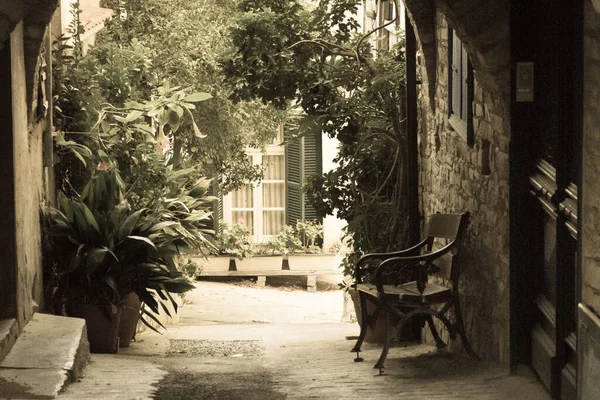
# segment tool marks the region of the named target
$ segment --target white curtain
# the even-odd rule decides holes
[[[278,233],[283,227],[285,223],[285,160],[283,155],[263,155],[264,180],[262,186],[263,196],[262,200],[263,216],[263,235],[273,235]]]
[[[254,188],[250,185],[246,185],[246,186],[232,193],[232,223],[240,223],[246,225],[253,234],[254,218],[254,213],[253,209],[254,205],[253,198],[253,194]]]

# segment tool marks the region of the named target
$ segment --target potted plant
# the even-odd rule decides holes
[[[236,260],[237,269],[241,271],[254,271],[258,272],[273,271],[282,271],[284,254],[286,250],[285,241],[282,242],[276,234],[265,244],[253,244],[253,256],[240,260]]]
[[[290,270],[304,271],[317,270],[332,270],[338,267],[335,262],[336,253],[332,252],[326,251],[318,244],[323,238],[323,225],[315,221],[306,220],[304,221],[297,221],[295,227],[288,227],[281,233],[286,236],[287,250],[287,258]]]
[[[194,260],[202,264],[202,271],[250,271],[255,272],[281,270],[283,263],[283,254],[287,252],[286,241],[282,233],[274,236],[265,244],[259,244],[253,243],[252,233],[242,221],[232,224],[220,221],[221,231],[215,235],[214,248],[207,260],[199,260],[197,256]]]
[[[252,238],[251,233],[247,227],[240,222],[231,224],[221,220],[219,223],[220,231],[215,234],[213,242],[208,259],[199,259],[197,256],[194,260],[199,262],[202,266],[202,271],[217,271],[221,272],[230,270],[235,272],[236,268],[236,264],[235,260],[241,260],[252,255],[253,251]]]
[[[173,241],[166,230],[173,227],[176,221],[165,221],[163,212],[156,209],[133,209],[128,201],[122,199],[120,178],[117,169],[98,170],[79,196],[69,197],[61,191],[58,196],[60,206],[44,208],[43,215],[47,267],[52,278],[52,298],[55,312],[85,318],[88,331],[91,352],[115,352],[120,321],[121,303],[130,293],[135,293],[151,312],[159,312],[159,305],[156,297],[169,300],[177,307],[170,293],[183,293],[193,287],[175,268],[171,260]],[[156,319],[151,313],[145,313],[149,318]]]

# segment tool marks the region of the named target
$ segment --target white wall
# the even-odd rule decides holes
[[[346,224],[346,222],[334,216],[326,216],[323,221],[324,233],[324,241],[323,245],[325,250],[331,247],[342,237],[342,229]],[[325,134],[323,134],[322,139],[323,163],[323,174],[337,167],[337,163],[333,161],[338,152],[338,147],[339,143],[337,139],[330,138]]]

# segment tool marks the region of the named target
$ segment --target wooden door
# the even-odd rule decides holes
[[[530,194],[535,200],[532,212],[535,225],[530,228],[530,233],[535,236],[533,259],[534,278],[530,293],[534,304],[534,313],[533,326],[530,333],[531,347],[531,363],[542,381],[553,394],[561,393],[560,398],[567,399],[575,398],[576,374],[576,338],[577,246],[578,237],[577,220],[577,186],[570,182],[564,189],[557,183],[558,170],[546,160],[540,159],[534,172],[530,177]]]
[[[513,83],[517,82],[518,62],[532,63],[534,70],[533,101],[518,101],[514,93],[511,99],[511,152],[510,156],[511,200],[511,365],[530,363],[555,399],[570,399],[576,397],[576,332],[579,265],[578,258],[579,238],[577,214],[579,209],[578,188],[580,181],[581,158],[580,154],[582,81],[581,32],[582,2],[528,0],[511,2],[511,51],[514,64]]]

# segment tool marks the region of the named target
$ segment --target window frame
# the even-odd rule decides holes
[[[285,173],[283,178],[279,180],[264,180],[259,184],[253,187],[252,197],[253,207],[233,207],[233,193],[229,193],[223,197],[223,220],[227,223],[234,223],[233,218],[234,211],[253,211],[252,235],[254,243],[266,243],[274,235],[269,235],[263,234],[264,223],[263,218],[263,211],[285,211],[285,190]],[[253,165],[262,165],[263,161],[263,156],[280,156],[285,157],[285,150],[281,143],[283,142],[282,127],[280,127],[277,137],[272,144],[266,146],[264,151],[253,148],[246,148],[246,155],[252,160]],[[282,194],[283,202],[283,207],[263,207],[263,188],[262,183],[283,183],[283,192]],[[285,166],[285,158],[283,161]]]
[[[449,124],[467,143],[471,148],[474,144],[473,108],[474,90],[474,77],[472,65],[462,42],[455,34],[454,30],[448,26],[448,120]],[[455,67],[454,58],[455,45],[460,45],[461,51],[460,64],[457,76],[461,77],[459,85],[454,82],[453,73]],[[455,96],[458,96],[461,106],[466,99],[466,107],[458,113],[454,111]],[[466,85],[462,82],[466,74]],[[455,38],[461,42],[455,44]]]
[[[388,25],[384,27],[384,29],[380,30],[378,42],[378,50],[389,50],[392,46],[398,42],[397,31],[405,29],[405,10],[403,2],[398,1],[398,9],[396,9],[394,0],[390,0],[379,2],[377,10],[378,10],[377,15],[378,26]],[[396,19],[395,24],[390,22],[395,19]],[[398,11],[399,15],[397,19],[396,14]]]

